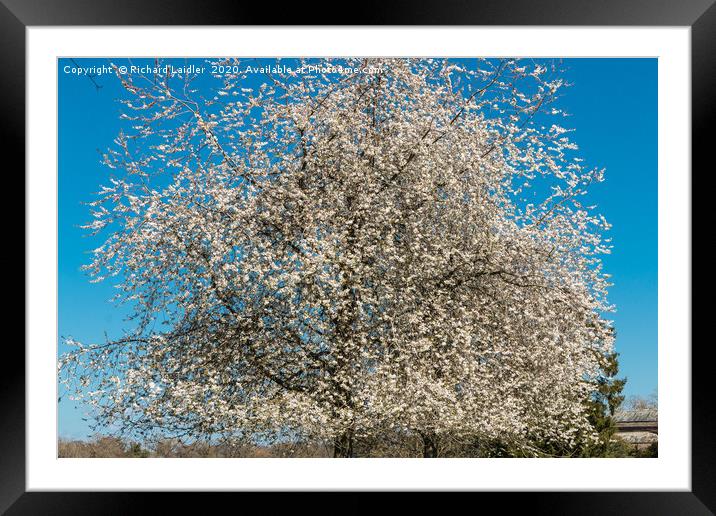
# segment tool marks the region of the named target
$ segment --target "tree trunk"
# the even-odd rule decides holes
[[[423,458],[437,458],[439,453],[438,438],[434,433],[428,434],[422,434],[423,446]]]
[[[334,439],[334,451],[333,458],[348,458],[353,457],[353,433],[349,430],[340,435]]]

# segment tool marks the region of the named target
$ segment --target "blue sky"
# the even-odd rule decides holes
[[[617,332],[616,348],[620,355],[621,375],[628,377],[625,395],[649,395],[657,388],[657,59],[564,59],[565,77],[572,85],[559,101],[559,107],[572,115],[561,124],[576,130],[570,135],[580,148],[579,153],[589,165],[606,169],[606,180],[594,187],[590,197],[613,227],[609,233],[614,245],[612,254],[604,257],[604,269],[613,276],[609,299],[618,309],[612,316]],[[58,210],[59,261],[58,266],[58,338],[69,335],[82,342],[104,341],[104,334],[119,336],[126,312],[107,301],[115,292],[109,283],[92,284],[79,268],[89,260],[88,251],[98,246],[100,242],[88,237],[78,226],[89,221],[89,211],[82,203],[92,199],[100,184],[107,182],[108,170],[100,164],[100,152],[110,147],[120,128],[120,104],[115,100],[125,94],[116,77],[108,74],[91,79],[64,73],[63,68],[74,64],[70,59],[60,59],[58,66],[59,145]],[[83,418],[84,409],[63,398],[59,405],[59,435],[68,438],[84,438],[91,431]],[[105,59],[74,59],[83,66],[106,65]],[[116,64],[126,64],[126,60],[114,60]],[[60,341],[59,352],[67,351]]]

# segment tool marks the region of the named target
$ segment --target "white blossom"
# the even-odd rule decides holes
[[[117,175],[99,191],[89,229],[106,237],[86,269],[94,278],[117,277],[120,299],[135,308],[134,327],[125,337],[72,351],[60,362],[70,386],[76,378],[95,389],[97,422],[131,431],[159,431],[181,435],[309,436],[342,442],[396,428],[423,436],[485,436],[524,442],[534,439],[568,443],[589,430],[584,403],[599,372],[599,358],[611,350],[613,331],[602,314],[609,310],[599,255],[610,250],[601,233],[609,224],[580,203],[584,193],[603,173],[583,168],[561,126],[548,122],[561,80],[547,81],[547,65],[517,60],[480,60],[467,66],[436,59],[344,59],[319,62],[353,68],[375,67],[379,73],[327,74],[268,73],[263,88],[248,88],[243,75],[223,76],[217,88],[222,104],[190,97],[191,77],[176,85],[168,79],[119,76],[127,90],[126,117],[138,126],[135,134],[120,134],[105,160]],[[76,371],[89,371],[89,384]]]

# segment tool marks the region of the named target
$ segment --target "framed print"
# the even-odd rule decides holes
[[[133,511],[146,491],[472,491],[518,491],[539,512],[708,514],[716,508],[713,475],[714,447],[704,345],[691,342],[691,169],[706,167],[706,126],[712,117],[714,7],[707,1],[655,6],[640,2],[595,7],[585,2],[464,6],[427,4],[424,10],[382,7],[358,12],[352,26],[320,24],[292,8],[267,18],[257,7],[197,9],[188,3],[147,2],[144,7],[3,2],[3,129],[8,152],[25,147],[26,350],[3,377],[2,508],[10,514],[100,512],[119,503]]]

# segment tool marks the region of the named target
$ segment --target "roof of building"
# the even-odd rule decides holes
[[[614,415],[613,418],[615,422],[647,422],[658,421],[658,409],[639,409],[637,410],[617,410]]]

